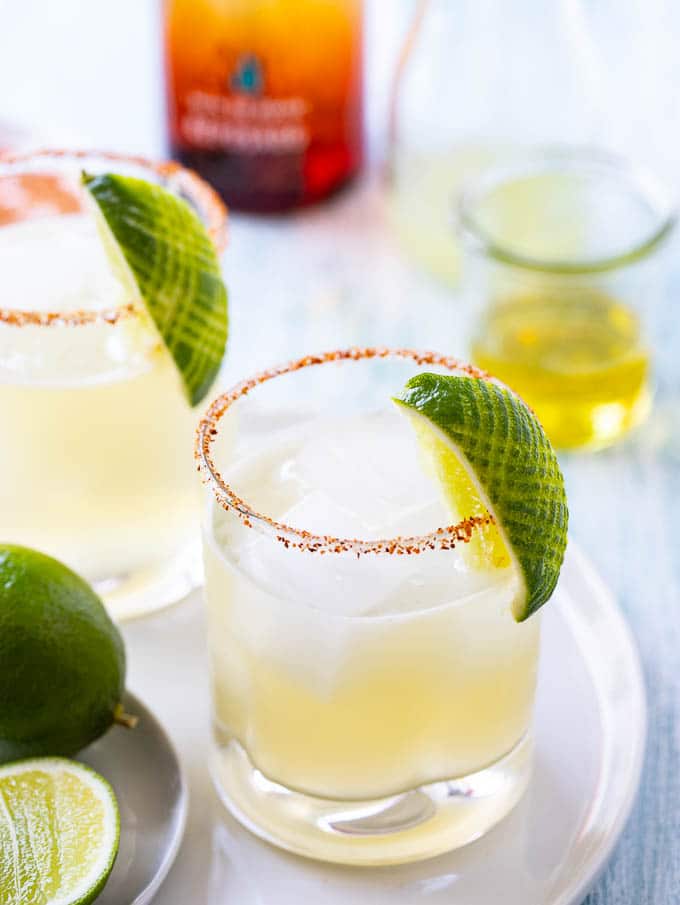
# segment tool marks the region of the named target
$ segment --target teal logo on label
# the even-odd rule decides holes
[[[252,55],[248,55],[240,58],[237,68],[230,78],[230,85],[232,90],[238,92],[251,95],[258,95],[262,92],[263,86],[263,77],[262,68],[260,63],[256,56]]]

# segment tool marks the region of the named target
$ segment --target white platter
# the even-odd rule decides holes
[[[583,555],[571,545],[556,598],[546,608],[536,716],[536,762],[534,775],[524,800],[510,816],[483,839],[463,849],[420,864],[381,869],[331,867],[286,854],[263,843],[241,828],[217,802],[207,775],[208,714],[200,603],[197,596],[171,611],[126,627],[135,685],[166,719],[189,773],[193,807],[186,838],[176,865],[154,902],[163,905],[297,905],[304,901],[339,905],[579,905],[608,858],[625,823],[637,791],[646,735],[644,688],[637,652],[616,604]],[[182,696],[178,704],[176,676],[181,664]]]

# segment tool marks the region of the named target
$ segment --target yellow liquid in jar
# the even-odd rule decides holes
[[[627,306],[600,290],[586,289],[565,293],[537,290],[508,296],[495,301],[485,315],[472,346],[472,361],[506,383],[533,407],[554,444],[562,448],[608,446],[643,420],[650,406],[649,375],[649,352],[642,339],[638,318]]]

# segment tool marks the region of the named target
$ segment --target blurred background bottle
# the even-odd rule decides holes
[[[451,284],[459,282],[460,256],[453,226],[452,212],[455,196],[462,183],[510,151],[537,146],[599,144],[606,131],[601,65],[581,0],[456,0],[418,0],[394,79],[391,110],[389,162],[391,220],[403,245],[419,263]]]
[[[277,211],[320,200],[357,173],[362,161],[362,0],[164,0],[165,50],[169,138],[173,155],[206,177],[233,208],[257,211]]]

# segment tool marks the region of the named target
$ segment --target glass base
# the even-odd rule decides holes
[[[150,614],[180,601],[203,583],[203,571],[200,547],[200,542],[196,541],[188,545],[170,561],[100,581],[93,582],[93,586],[102,599],[110,615],[117,623]]]
[[[465,845],[482,836],[518,803],[528,784],[532,762],[532,744],[530,735],[526,735],[507,755],[488,767],[470,775],[428,784],[387,798],[364,801],[345,801],[317,798],[294,791],[267,779],[252,763],[239,743],[232,739],[224,748],[215,749],[211,761],[211,773],[219,795],[229,810],[246,828],[267,841],[297,854],[325,861],[356,865],[383,865],[423,860]]]

